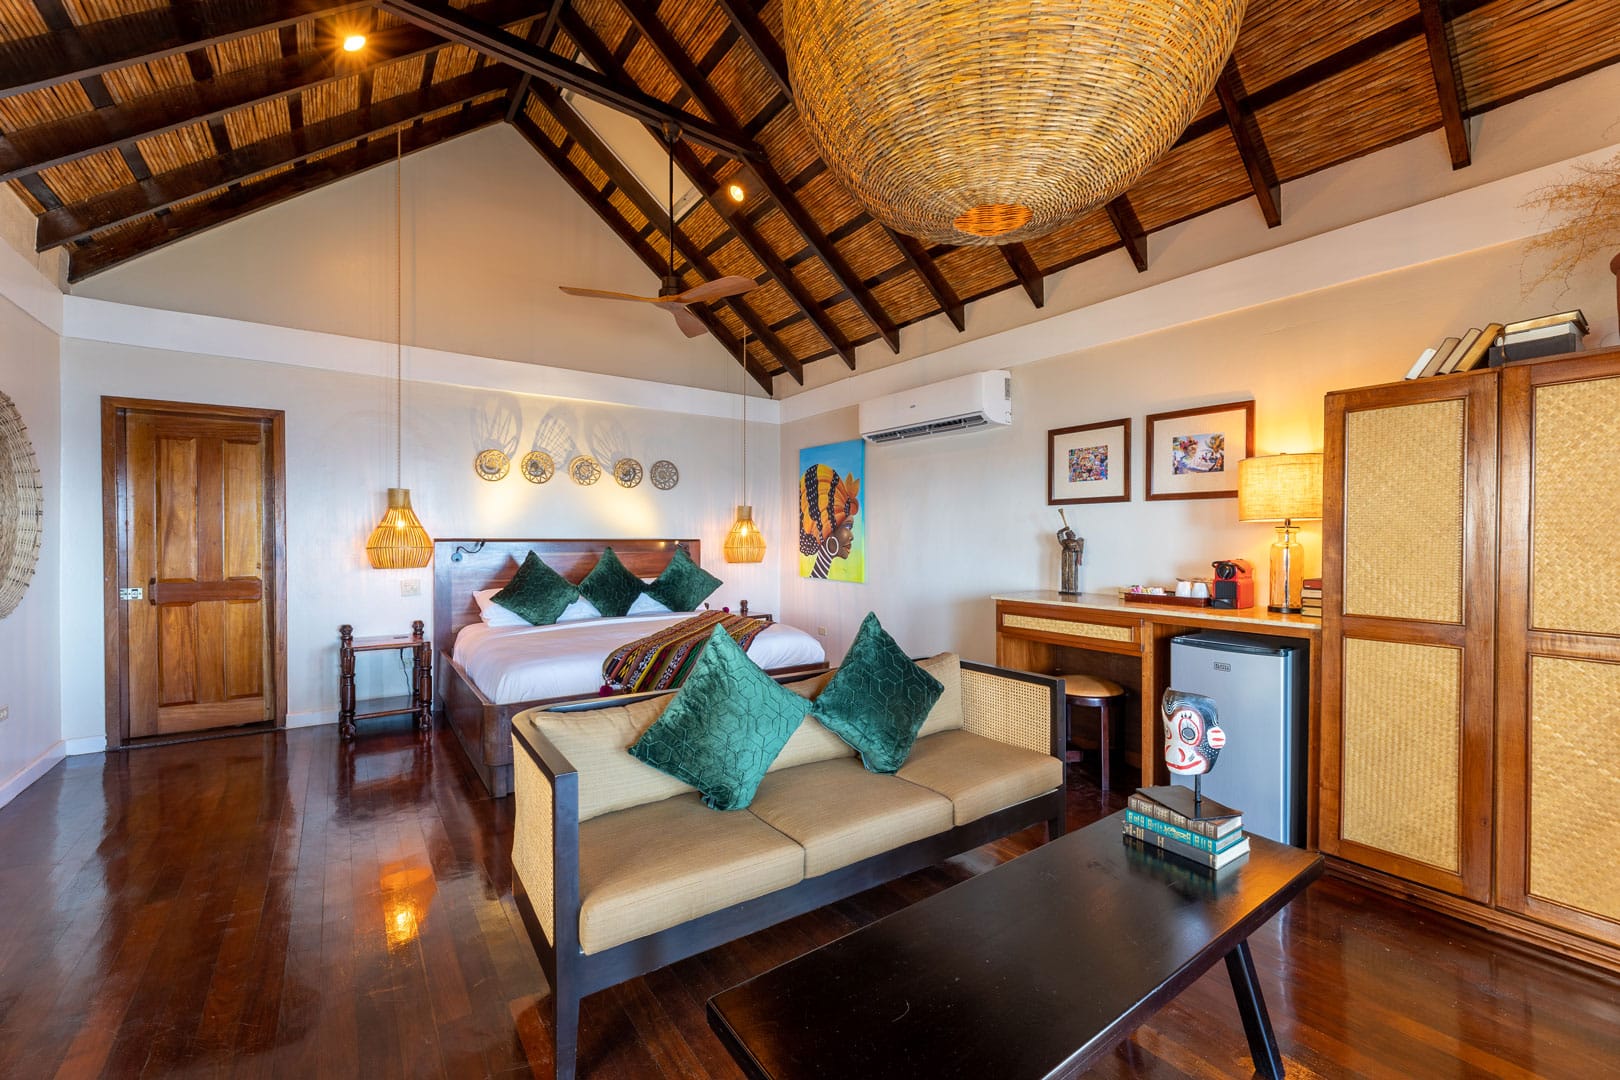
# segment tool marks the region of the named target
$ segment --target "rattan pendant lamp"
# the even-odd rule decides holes
[[[783,0],[784,37],[795,102],[813,140],[836,177],[885,225],[930,242],[963,245],[1003,244],[1038,237],[1119,195],[1173,145],[1207,99],[1236,39],[1245,0]]]
[[[735,521],[723,544],[724,559],[729,563],[762,563],[767,547],[763,534],[753,519],[752,508],[748,503],[747,468],[747,406],[748,394],[746,368],[748,333],[745,327],[742,343],[741,361],[744,367],[742,413],[742,495],[744,502],[736,507]]]
[[[433,541],[412,509],[409,489],[402,486],[401,450],[402,440],[402,393],[401,204],[402,134],[396,130],[395,212],[394,244],[396,340],[395,405],[396,459],[396,486],[389,488],[387,494],[387,509],[365,544],[370,566],[379,569],[412,569],[425,567],[433,556]]]

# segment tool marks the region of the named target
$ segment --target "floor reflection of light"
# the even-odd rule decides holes
[[[385,866],[379,880],[381,890],[385,932],[388,948],[392,951],[403,947],[416,940],[436,894],[436,884],[429,866],[394,863]]]

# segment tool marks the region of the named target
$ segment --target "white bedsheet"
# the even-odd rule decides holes
[[[602,685],[602,662],[617,647],[690,617],[689,613],[594,619],[545,626],[495,627],[476,622],[459,630],[452,655],[486,697],[498,704],[594,694]],[[826,655],[818,640],[801,630],[778,622],[763,629],[748,650],[748,655],[764,669],[823,663]]]

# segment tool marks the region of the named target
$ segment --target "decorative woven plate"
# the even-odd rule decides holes
[[[507,476],[510,466],[510,458],[504,451],[492,448],[482,451],[475,459],[475,473],[483,480],[492,482],[500,480]]]
[[[43,494],[37,462],[26,428],[11,399],[0,392],[0,619],[10,614],[20,603],[34,572],[40,547]]]
[[[571,460],[568,468],[569,474],[575,483],[584,486],[593,485],[602,476],[602,467],[589,455],[580,455]]]
[[[613,467],[613,474],[615,479],[622,488],[633,488],[639,485],[643,478],[643,467],[636,459],[625,458],[617,461]]]
[[[555,475],[555,463],[551,456],[543,451],[531,451],[521,459],[520,470],[524,478],[533,484],[545,484]]]
[[[655,488],[666,491],[675,488],[679,482],[680,476],[678,469],[673,463],[667,460],[654,461],[650,468],[649,474],[651,482]]]

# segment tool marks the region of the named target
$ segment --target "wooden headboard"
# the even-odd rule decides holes
[[[530,551],[534,551],[546,564],[576,585],[595,565],[603,551],[610,546],[629,571],[643,578],[655,577],[669,564],[678,545],[684,547],[692,561],[701,565],[699,539],[600,539],[578,540],[538,539],[442,539],[435,541],[433,641],[438,652],[451,653],[457,632],[465,625],[480,622],[473,592],[505,586]]]

